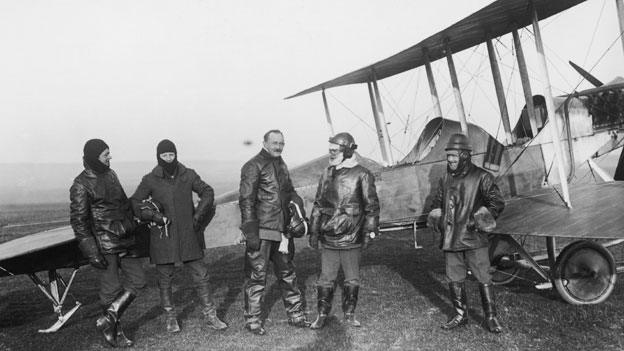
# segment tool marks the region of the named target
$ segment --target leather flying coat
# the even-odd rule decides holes
[[[337,169],[333,166],[326,169],[320,178],[311,217],[311,234],[319,235],[319,239],[327,249],[348,249],[361,247],[365,233],[378,231],[379,214],[380,208],[373,175],[369,170],[356,163],[351,167],[344,167]]]
[[[110,169],[102,173],[96,173],[85,164],[85,169],[75,178],[70,190],[70,222],[82,253],[87,257],[94,257],[100,252],[104,254],[112,254],[124,252],[134,244],[134,236],[130,235],[136,227],[130,203],[114,171]]]
[[[166,177],[162,166],[156,166],[149,174],[145,175],[137,189],[131,198],[132,204],[137,214],[143,215],[139,209],[142,201],[150,196],[163,206],[163,213],[171,222],[168,227],[168,237],[156,226],[152,227],[150,233],[150,261],[156,264],[179,263],[203,258],[205,245],[204,232],[195,232],[193,225],[193,218],[196,213],[205,218],[212,208],[214,200],[214,193],[212,187],[205,183],[193,169],[187,168],[179,162],[177,172],[174,178]],[[199,196],[200,200],[195,209],[193,201],[193,191]],[[152,218],[140,218],[144,220],[149,220]]]
[[[256,228],[262,228],[281,232],[285,232],[289,217],[288,205],[291,200],[298,203],[303,211],[303,202],[296,192],[292,184],[287,166],[281,157],[273,157],[264,149],[241,167],[241,176],[239,192],[239,204],[241,215],[241,229],[252,223],[257,223]]]
[[[488,234],[476,229],[474,217],[475,212],[482,206],[488,209],[494,218],[498,217],[503,210],[505,205],[502,195],[492,174],[469,162],[465,168],[455,176],[448,173],[440,180],[438,189],[431,208],[440,208],[442,212],[439,228],[443,236],[441,247],[443,251],[460,251],[480,248],[488,246]]]

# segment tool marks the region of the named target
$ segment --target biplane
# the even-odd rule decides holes
[[[415,231],[421,225],[429,207],[435,182],[445,171],[444,145],[452,133],[459,132],[468,135],[474,146],[473,161],[494,173],[509,202],[491,239],[490,253],[495,282],[502,284],[514,279],[521,268],[530,267],[545,281],[535,285],[539,288],[555,287],[564,300],[573,304],[593,304],[603,302],[613,290],[618,268],[611,253],[607,248],[624,242],[624,203],[624,183],[616,181],[595,163],[594,158],[622,147],[624,119],[624,81],[620,78],[606,85],[576,65],[575,69],[597,87],[563,96],[553,96],[540,29],[540,21],[580,4],[584,0],[498,0],[445,29],[398,53],[375,63],[304,90],[287,99],[321,91],[330,132],[332,124],[325,93],[327,89],[354,84],[367,84],[380,147],[385,166],[377,172],[378,190],[382,204],[381,223],[387,228],[412,226]],[[426,125],[412,151],[401,162],[394,161],[377,81],[423,66],[426,71],[435,118]],[[453,59],[453,54],[486,43],[505,139],[503,144],[479,127],[467,122],[460,86]],[[508,33],[512,34],[526,104],[516,126],[512,130],[498,62],[492,41]],[[443,118],[431,63],[446,58],[459,122]],[[518,30],[527,26],[532,27],[541,74],[537,80],[543,84],[543,95],[533,95]],[[586,164],[600,179],[597,184],[568,184],[574,177],[576,166]],[[527,237],[543,237],[546,241],[545,253],[537,255],[535,249],[528,251],[523,244]],[[624,30],[624,4],[616,0],[621,37]],[[624,165],[622,153],[617,171],[622,173]],[[556,244],[556,240],[570,242],[564,246]]]
[[[555,287],[565,301],[575,304],[592,304],[604,301],[612,291],[618,269],[612,255],[606,248],[622,243],[624,223],[621,214],[623,210],[624,183],[617,182],[594,162],[597,158],[622,146],[624,118],[624,81],[620,78],[594,88],[561,96],[553,96],[540,31],[540,21],[580,4],[582,0],[498,0],[447,28],[396,54],[373,64],[319,84],[288,97],[289,99],[316,92],[321,93],[329,130],[333,135],[333,126],[325,92],[329,88],[366,83],[384,164],[367,159],[361,159],[375,174],[381,205],[380,223],[383,229],[413,228],[415,240],[424,222],[437,181],[446,171],[444,145],[452,133],[461,132],[469,136],[474,146],[473,161],[494,173],[509,203],[492,238],[490,252],[495,282],[503,284],[514,279],[521,268],[530,267],[545,281],[536,283],[537,288]],[[394,160],[377,81],[423,66],[426,72],[435,117],[426,124],[412,150],[399,162]],[[477,125],[467,122],[453,54],[486,42],[505,138],[502,143]],[[525,102],[516,126],[512,129],[499,69],[492,43],[493,39],[512,33]],[[238,235],[237,194],[236,190],[219,198],[220,205],[215,225],[208,228],[207,235],[214,238],[224,233],[233,238]],[[431,63],[446,58],[459,122],[443,117]],[[291,174],[298,191],[309,205],[313,198],[317,179],[328,160],[324,156],[292,170]],[[518,30],[531,25],[542,74],[536,80],[542,82],[543,94],[534,96]],[[579,166],[586,166],[599,180],[593,184],[569,184]],[[527,238],[546,238],[546,250],[525,249]],[[622,4],[618,1],[620,27],[624,28]],[[620,156],[619,170],[624,167]]]
[[[539,30],[539,21],[578,5],[582,0],[498,0],[408,49],[381,61],[299,92],[288,99],[316,92],[321,92],[331,135],[333,131],[325,90],[340,86],[367,83],[383,164],[358,155],[361,162],[375,174],[381,205],[381,230],[412,228],[416,247],[418,232],[423,226],[437,181],[446,171],[444,145],[451,134],[461,132],[469,135],[474,147],[473,162],[493,171],[508,200],[508,205],[493,234],[490,252],[495,281],[500,284],[511,281],[523,267],[531,267],[544,281],[537,288],[554,286],[566,301],[580,305],[603,302],[612,291],[618,269],[612,255],[605,247],[620,244],[623,240],[624,183],[615,181],[592,160],[622,146],[624,82],[616,82],[554,98],[547,83],[543,95],[533,95],[517,31],[532,24],[538,53],[542,60],[542,82],[549,82]],[[78,250],[71,228],[65,227],[23,237],[0,245],[0,276],[27,274],[52,303],[59,320],[44,332],[53,332],[59,329],[80,306],[79,302],[64,314],[62,309],[78,268],[87,262]],[[411,151],[402,159],[395,163],[377,81],[424,66],[427,74],[435,117],[426,124]],[[452,55],[482,43],[487,43],[506,141],[501,142],[477,125],[467,122],[464,112],[461,92]],[[526,103],[515,129],[511,126],[496,60],[492,58],[491,40],[509,33],[513,35]],[[232,245],[240,239],[240,219],[237,190],[217,197],[217,213],[205,232],[206,240],[210,247]],[[319,177],[328,163],[326,155],[291,169],[294,186],[310,208]],[[443,117],[431,64],[446,58],[460,121]],[[569,184],[577,165],[586,165],[603,179],[599,184]],[[525,237],[544,237],[546,241],[545,253],[525,249]],[[61,268],[74,268],[67,283],[56,271]],[[555,239],[573,239],[560,253]],[[35,273],[48,271],[48,282],[42,281]]]

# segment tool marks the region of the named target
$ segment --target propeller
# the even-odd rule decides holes
[[[569,61],[569,64],[585,79],[596,87],[599,87],[604,85],[602,82],[585,70],[571,61]]]

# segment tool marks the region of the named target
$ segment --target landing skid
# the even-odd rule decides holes
[[[52,303],[54,311],[58,316],[58,320],[50,327],[46,329],[41,329],[37,332],[44,333],[52,333],[58,331],[70,318],[79,308],[82,304],[77,300],[75,306],[65,313],[62,312],[62,308],[72,283],[78,270],[79,269],[73,269],[69,282],[66,284],[62,277],[54,269],[48,271],[48,283],[46,283],[39,278],[35,273],[28,274],[29,277],[33,282]],[[63,289],[61,297],[59,288],[61,285]]]

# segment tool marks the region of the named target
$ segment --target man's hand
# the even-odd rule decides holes
[[[310,248],[314,249],[318,249],[319,247],[319,242],[318,244],[319,239],[318,238],[318,234],[314,233],[311,233],[309,236],[309,240],[308,245],[309,243]]]
[[[364,235],[362,249],[365,250],[370,246],[373,240],[376,236],[375,232],[369,232]]]
[[[442,212],[440,208],[435,208],[437,209],[434,209],[428,214],[427,219],[427,227],[431,228],[434,232],[439,233],[440,231],[439,224],[442,216]]]
[[[107,270],[108,263],[106,260],[104,256],[99,253],[97,255],[89,257],[89,261],[90,265],[97,269],[103,270]]]
[[[241,225],[241,229],[245,237],[247,248],[251,251],[256,251],[260,249],[259,227],[257,221],[252,221]]]
[[[480,230],[484,232],[492,232],[496,226],[496,222],[494,218],[490,212],[486,207],[482,206],[475,212],[474,216],[476,229]]]
[[[201,217],[197,212],[193,217],[193,227],[195,232],[199,232],[202,231],[202,223],[203,221]]]

